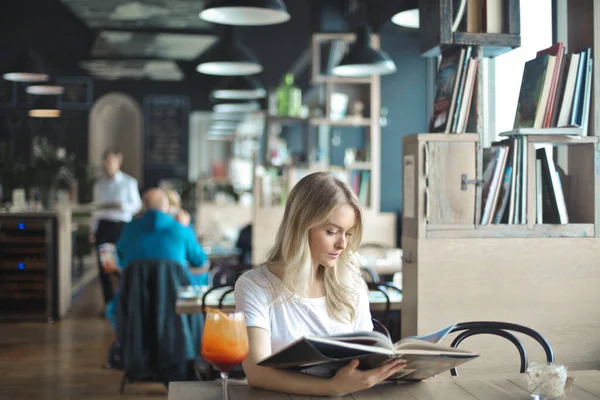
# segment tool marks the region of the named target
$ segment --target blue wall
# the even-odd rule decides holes
[[[398,71],[392,75],[381,76],[381,96],[382,108],[386,107],[389,111],[387,117],[387,126],[382,127],[381,144],[381,211],[401,213],[402,206],[402,138],[409,134],[426,132],[427,122],[427,59],[420,56],[419,51],[418,36],[405,34],[382,32],[381,37],[382,47],[390,56],[396,64]]]

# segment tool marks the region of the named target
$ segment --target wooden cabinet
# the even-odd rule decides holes
[[[451,135],[439,134],[416,134],[403,138],[404,187],[404,206],[403,235],[417,238],[504,237],[589,237],[600,236],[599,224],[600,220],[600,193],[596,193],[600,187],[600,149],[597,137],[581,137],[575,138],[558,135],[529,135],[525,137],[528,156],[524,171],[527,178],[526,223],[513,225],[503,224],[481,225],[482,201],[482,158],[478,135],[474,134]],[[535,155],[536,147],[542,145],[567,147],[569,164],[568,173],[563,176],[563,187],[569,220],[569,224],[536,224],[535,191]]]
[[[546,337],[553,347],[558,361],[573,369],[592,365],[599,368],[600,346],[597,342],[597,330],[600,325],[600,314],[594,304],[600,303],[600,276],[598,272],[600,245],[598,238],[598,175],[600,171],[598,137],[527,136],[528,159],[525,169],[527,177],[527,223],[518,225],[498,224],[480,225],[481,205],[481,151],[477,135],[420,134],[405,137],[403,144],[404,179],[403,246],[403,280],[402,337],[427,333],[447,324],[475,320],[498,320],[519,323],[537,330]],[[568,147],[570,166],[563,184],[570,224],[535,224],[534,186],[532,174],[535,167],[535,146],[544,143]],[[504,347],[475,339],[467,344],[472,350],[486,355],[485,359],[465,366],[464,371],[493,372],[514,370],[514,360],[506,358]],[[531,360],[543,359],[530,352]]]

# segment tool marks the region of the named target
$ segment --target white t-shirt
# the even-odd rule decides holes
[[[356,318],[352,323],[342,323],[332,319],[326,311],[325,297],[315,298],[303,298],[295,295],[287,301],[272,303],[277,295],[276,289],[280,288],[281,282],[264,264],[244,273],[237,281],[235,287],[235,302],[237,310],[244,313],[248,327],[259,327],[269,331],[271,338],[271,345],[273,353],[302,336],[309,335],[326,335],[359,331],[373,331],[369,304],[368,293],[366,289],[359,293]]]

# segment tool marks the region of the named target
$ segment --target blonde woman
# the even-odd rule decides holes
[[[276,236],[275,245],[269,254],[267,262],[243,274],[235,285],[235,306],[246,315],[250,352],[243,366],[249,385],[269,390],[304,395],[342,395],[368,388],[404,368],[405,360],[393,360],[375,369],[364,371],[357,369],[358,361],[354,360],[339,370],[333,378],[324,378],[302,373],[258,366],[260,361],[303,335],[324,335],[373,329],[369,307],[368,292],[353,254],[360,245],[362,233],[362,212],[356,196],[349,187],[328,173],[318,172],[306,176],[290,191],[282,221]]]

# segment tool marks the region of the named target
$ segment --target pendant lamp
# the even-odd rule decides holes
[[[223,36],[216,42],[197,59],[198,64],[196,68],[199,73],[211,75],[226,76],[253,75],[262,72],[263,68],[256,56],[244,45],[236,40],[234,33],[232,29],[226,29]]]
[[[35,118],[56,118],[61,116],[61,111],[56,106],[56,96],[48,95],[38,95],[35,99],[31,108],[28,113],[30,117]]]
[[[26,88],[26,93],[34,95],[61,95],[64,91],[64,87],[56,85],[31,85]]]
[[[264,87],[257,78],[250,76],[237,76],[235,77],[227,78],[217,85],[217,87],[211,92],[211,96],[216,99],[222,99],[227,100],[231,99],[248,100],[253,100],[263,98],[266,96],[266,91]]]
[[[2,75],[5,80],[16,82],[44,82],[49,80],[49,76],[46,72],[41,58],[37,53],[30,49],[23,54],[20,60],[19,64],[21,64],[19,70],[14,72],[9,72]]]
[[[411,8],[413,9],[404,10],[397,13],[391,19],[394,24],[405,27],[410,28],[418,29],[420,25],[419,20],[420,17],[418,8]]]
[[[229,121],[230,122],[222,121],[213,121],[209,128],[212,130],[234,130],[238,127],[238,123]]]
[[[374,75],[383,75],[392,73],[397,71],[396,65],[384,51],[373,48],[371,44],[370,31],[368,25],[362,23],[357,30],[356,37],[356,41],[352,43],[349,50],[338,65],[332,68],[333,75],[348,77],[364,77]]]
[[[199,17],[204,20],[213,23],[229,25],[250,26],[279,24],[287,21],[291,18],[282,0],[208,0],[203,10],[200,12]]]
[[[258,111],[260,108],[259,102],[235,102],[226,102],[217,104],[213,106],[213,111],[217,113],[237,113]]]
[[[247,114],[245,113],[224,113],[218,112],[220,113],[213,113],[212,116],[212,121],[235,121],[239,122],[245,119],[245,118]]]

